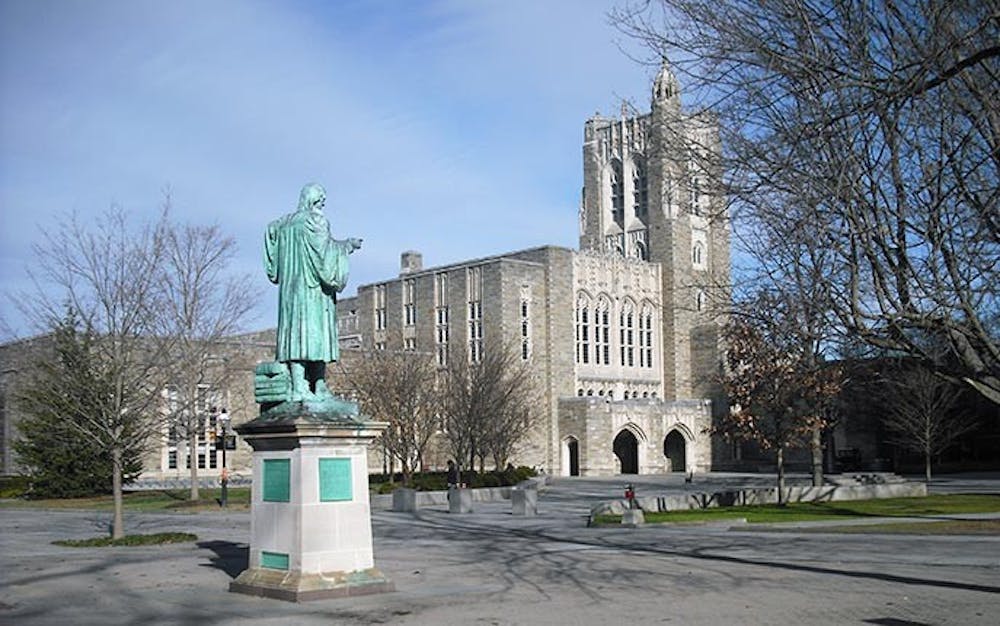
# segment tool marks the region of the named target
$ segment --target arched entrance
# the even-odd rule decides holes
[[[574,437],[570,436],[565,439],[563,443],[562,456],[562,474],[566,476],[579,476],[579,441]]]
[[[619,460],[622,474],[638,474],[638,441],[633,433],[627,429],[621,431],[615,438],[613,444],[613,452]]]
[[[663,448],[663,453],[669,463],[670,471],[677,472],[684,472],[686,469],[686,438],[676,429],[670,431],[664,439]]]

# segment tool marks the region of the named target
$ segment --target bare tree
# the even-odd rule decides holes
[[[384,450],[400,463],[404,486],[412,486],[412,474],[421,465],[430,440],[440,429],[440,395],[436,365],[432,354],[413,351],[370,350],[363,353],[358,363],[343,372],[348,384],[360,401],[362,412],[390,424],[381,436]]]
[[[256,300],[249,276],[227,274],[237,250],[235,240],[223,234],[218,225],[205,226],[167,223],[164,230],[163,290],[167,330],[173,338],[170,417],[173,431],[187,440],[190,475],[190,500],[199,500],[197,451],[200,439],[208,447],[208,423],[225,403],[219,391],[226,387],[230,373],[217,347],[223,339],[244,329]]]
[[[814,354],[779,322],[789,316],[782,302],[767,294],[761,294],[748,309],[756,313],[754,317],[734,316],[726,326],[727,368],[722,383],[731,404],[731,411],[716,426],[716,432],[730,439],[752,441],[766,450],[775,450],[777,466],[777,486],[779,503],[785,502],[785,450],[808,446],[825,426],[832,406],[841,388],[842,376],[839,366],[832,364],[819,365]]]
[[[491,455],[496,471],[502,470],[537,424],[531,400],[536,397],[531,366],[527,361],[522,360],[520,351],[505,350],[487,353],[481,361],[479,374],[485,383],[478,387],[488,395],[486,402],[492,407],[479,440],[479,448],[482,453]]]
[[[946,450],[961,436],[975,429],[977,424],[973,414],[954,410],[959,394],[959,389],[954,382],[945,379],[926,368],[918,365],[902,363],[888,382],[887,414],[883,424],[892,433],[888,441],[903,448],[923,455],[926,481],[931,481],[932,459]]]
[[[475,459],[479,459],[481,470],[487,456],[491,457],[499,471],[533,429],[535,421],[530,402],[534,396],[530,364],[521,360],[520,351],[506,350],[485,350],[479,361],[455,360],[449,366],[446,373],[443,402],[444,432],[450,450],[460,468],[468,459],[468,468],[473,469]]]
[[[844,331],[877,346],[919,358],[953,380],[962,380],[995,402],[1000,402],[1000,336],[995,325],[1000,305],[1000,4],[997,0],[902,0],[807,2],[800,0],[664,0],[633,3],[611,15],[622,31],[647,43],[657,58],[668,53],[700,105],[718,114],[723,132],[728,189],[738,229],[740,218],[783,219],[774,209],[800,210],[816,247],[830,253],[829,281],[831,310]],[[949,347],[944,357],[926,348],[930,336]]]
[[[60,391],[62,381],[50,379],[49,397],[61,397],[72,405],[59,408],[74,414],[71,425],[95,447],[111,457],[114,510],[112,537],[124,537],[122,509],[122,477],[127,451],[145,450],[162,430],[163,420],[161,392],[167,380],[165,365],[170,363],[173,342],[163,323],[162,265],[165,251],[165,219],[134,228],[121,208],[113,208],[98,219],[84,223],[75,216],[44,233],[44,241],[35,247],[37,296],[23,299],[25,312],[47,330],[58,330],[65,308],[78,312],[85,327],[93,330],[95,338],[88,346],[88,357],[107,393],[68,395]]]

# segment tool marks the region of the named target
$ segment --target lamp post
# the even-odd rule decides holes
[[[227,430],[230,418],[224,407],[217,418],[221,429],[222,437],[222,460],[221,485],[221,507],[227,507],[228,497],[228,471],[226,459],[227,439]]]

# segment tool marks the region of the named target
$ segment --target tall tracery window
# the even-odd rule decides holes
[[[575,315],[576,326],[575,330],[576,340],[576,359],[577,363],[586,364],[590,364],[590,307],[588,299],[582,295],[577,300]]]
[[[616,160],[612,161],[611,176],[611,199],[613,219],[620,225],[624,222],[624,185],[622,167],[621,161]]]
[[[653,315],[649,307],[644,307],[639,320],[639,359],[641,367],[649,368],[653,368]]]
[[[522,360],[527,361],[531,358],[532,344],[532,330],[530,322],[530,309],[531,299],[529,286],[523,285],[521,290],[520,307],[521,335],[521,356]]]
[[[626,304],[623,308],[620,315],[620,348],[621,366],[633,367],[635,360],[635,324],[633,308],[631,304]]]
[[[375,330],[385,330],[386,326],[386,290],[385,285],[376,285],[374,288],[374,306]]]
[[[481,361],[482,357],[482,275],[480,266],[467,269],[468,305],[468,330],[469,358],[470,362],[477,363]]]
[[[599,365],[610,365],[610,302],[602,298],[598,303],[594,316],[594,362]]]
[[[448,345],[450,332],[449,323],[448,288],[448,275],[442,272],[435,275],[435,338],[437,363],[442,366],[447,365]]]
[[[403,296],[404,318],[404,326],[414,326],[416,322],[415,293],[415,280],[410,279],[403,281]]]
[[[689,184],[690,192],[690,210],[693,215],[701,215],[701,209],[700,205],[701,199],[701,184],[698,176],[691,174]]]
[[[641,159],[636,159],[634,163],[633,178],[633,205],[634,215],[639,218],[644,219],[647,217],[648,209],[648,194],[646,170],[644,164]]]

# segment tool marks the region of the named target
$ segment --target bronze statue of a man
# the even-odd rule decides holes
[[[348,276],[348,255],[361,247],[361,239],[336,240],[331,235],[328,221],[323,213],[326,197],[324,188],[317,184],[307,184],[302,189],[297,210],[269,224],[265,233],[264,252],[265,267],[269,280],[279,286],[276,360],[288,366],[291,382],[290,401],[324,401],[331,396],[325,384],[325,363],[338,360],[339,354],[336,314],[336,294],[345,287]]]

